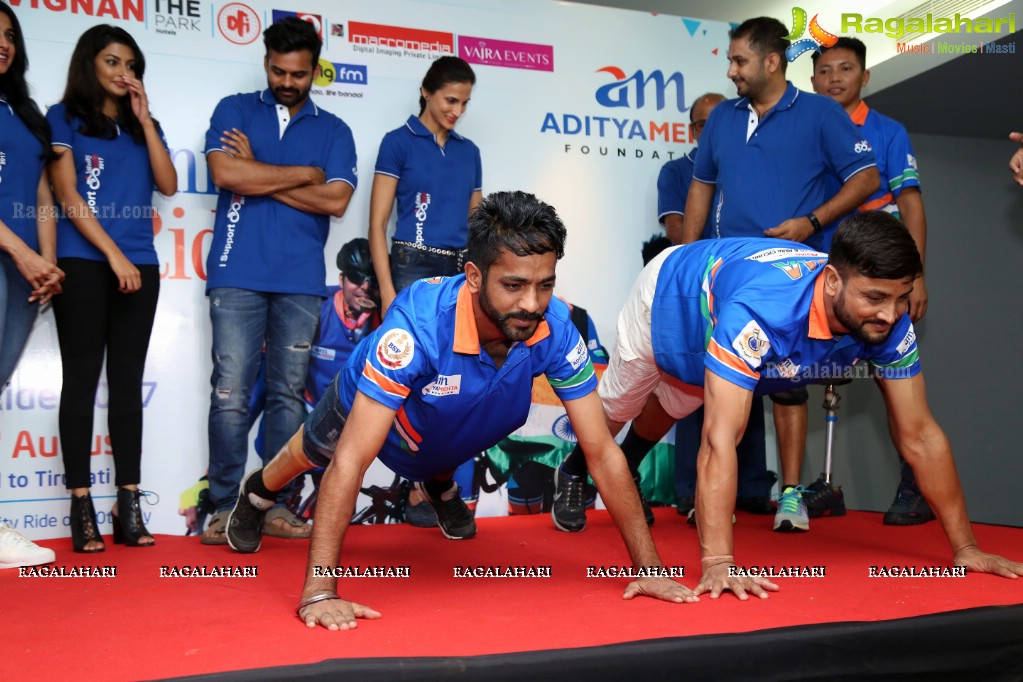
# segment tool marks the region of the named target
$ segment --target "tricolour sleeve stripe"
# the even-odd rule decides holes
[[[387,393],[402,399],[406,398],[410,392],[410,388],[394,381],[380,372],[367,360],[364,367],[363,376]]]
[[[723,348],[712,338],[707,350],[708,354],[715,358],[724,365],[729,368],[752,379],[759,381],[760,375],[749,368],[738,356]]]

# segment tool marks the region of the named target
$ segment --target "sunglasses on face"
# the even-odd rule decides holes
[[[373,290],[377,289],[377,284],[375,276],[366,274],[359,272],[355,272],[350,274],[344,274],[344,277],[356,287],[361,287],[364,283],[369,282],[369,288]]]

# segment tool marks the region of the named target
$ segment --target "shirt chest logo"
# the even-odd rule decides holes
[[[456,395],[460,394],[460,388],[462,376],[459,374],[455,375],[440,375],[432,382],[422,389],[422,394],[440,397]]]

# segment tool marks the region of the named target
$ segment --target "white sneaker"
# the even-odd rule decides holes
[[[0,569],[15,568],[23,566],[33,566],[55,562],[55,553],[50,549],[39,546],[26,538],[5,522],[0,522]]]

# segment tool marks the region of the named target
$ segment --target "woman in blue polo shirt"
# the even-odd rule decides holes
[[[482,200],[482,170],[478,146],[453,130],[466,110],[476,77],[468,63],[458,57],[446,56],[434,60],[423,80],[420,91],[420,112],[418,116],[410,116],[403,126],[386,134],[380,145],[371,196],[369,238],[384,313],[400,291],[420,278],[461,275],[468,238],[468,215]],[[437,525],[432,508],[414,494],[407,508],[407,516],[413,525]],[[397,205],[396,226],[389,255],[386,238],[388,221],[395,201]]]
[[[422,82],[419,115],[409,117],[403,126],[386,134],[380,145],[371,196],[369,237],[384,313],[397,293],[418,279],[435,276],[453,276],[461,273],[464,265],[464,252],[468,239],[468,214],[481,201],[482,172],[479,147],[453,130],[466,109],[476,80],[471,67],[461,58],[446,56],[434,61]],[[396,227],[389,256],[386,242],[387,224],[395,201],[397,205]]]
[[[168,196],[176,192],[177,177],[159,126],[151,116],[143,81],[145,59],[134,39],[121,28],[100,24],[83,33],[73,52],[63,99],[46,113],[53,130],[53,148],[58,157],[48,167],[55,193],[63,211],[58,223],[58,264],[67,274],[65,293],[55,300],[54,309],[63,368],[59,429],[68,488],[71,492],[71,529],[75,552],[96,552],[104,550],[89,492],[93,413],[100,371],[106,354],[108,393],[108,425],[116,470],[117,500],[114,510],[114,541],[133,546],[150,546],[155,542],[143,524],[139,492],[142,427],[141,383],[159,292],[158,260],[153,241],[153,187]]]
[[[40,305],[59,292],[63,273],[56,265],[56,235],[52,213],[52,200],[44,168],[50,149],[50,128],[36,104],[29,96],[25,75],[28,64],[24,40],[19,23],[8,5],[0,1],[0,145],[0,294],[0,391],[13,373],[29,335]]]
[[[19,22],[9,6],[0,0],[0,392],[14,371],[28,338],[41,303],[60,291],[63,272],[56,267],[55,234],[49,185],[43,166],[50,151],[50,130],[45,118],[29,94],[25,76],[28,64],[24,40]],[[29,566],[54,562],[54,551],[37,546],[5,522],[0,522],[0,566]]]

